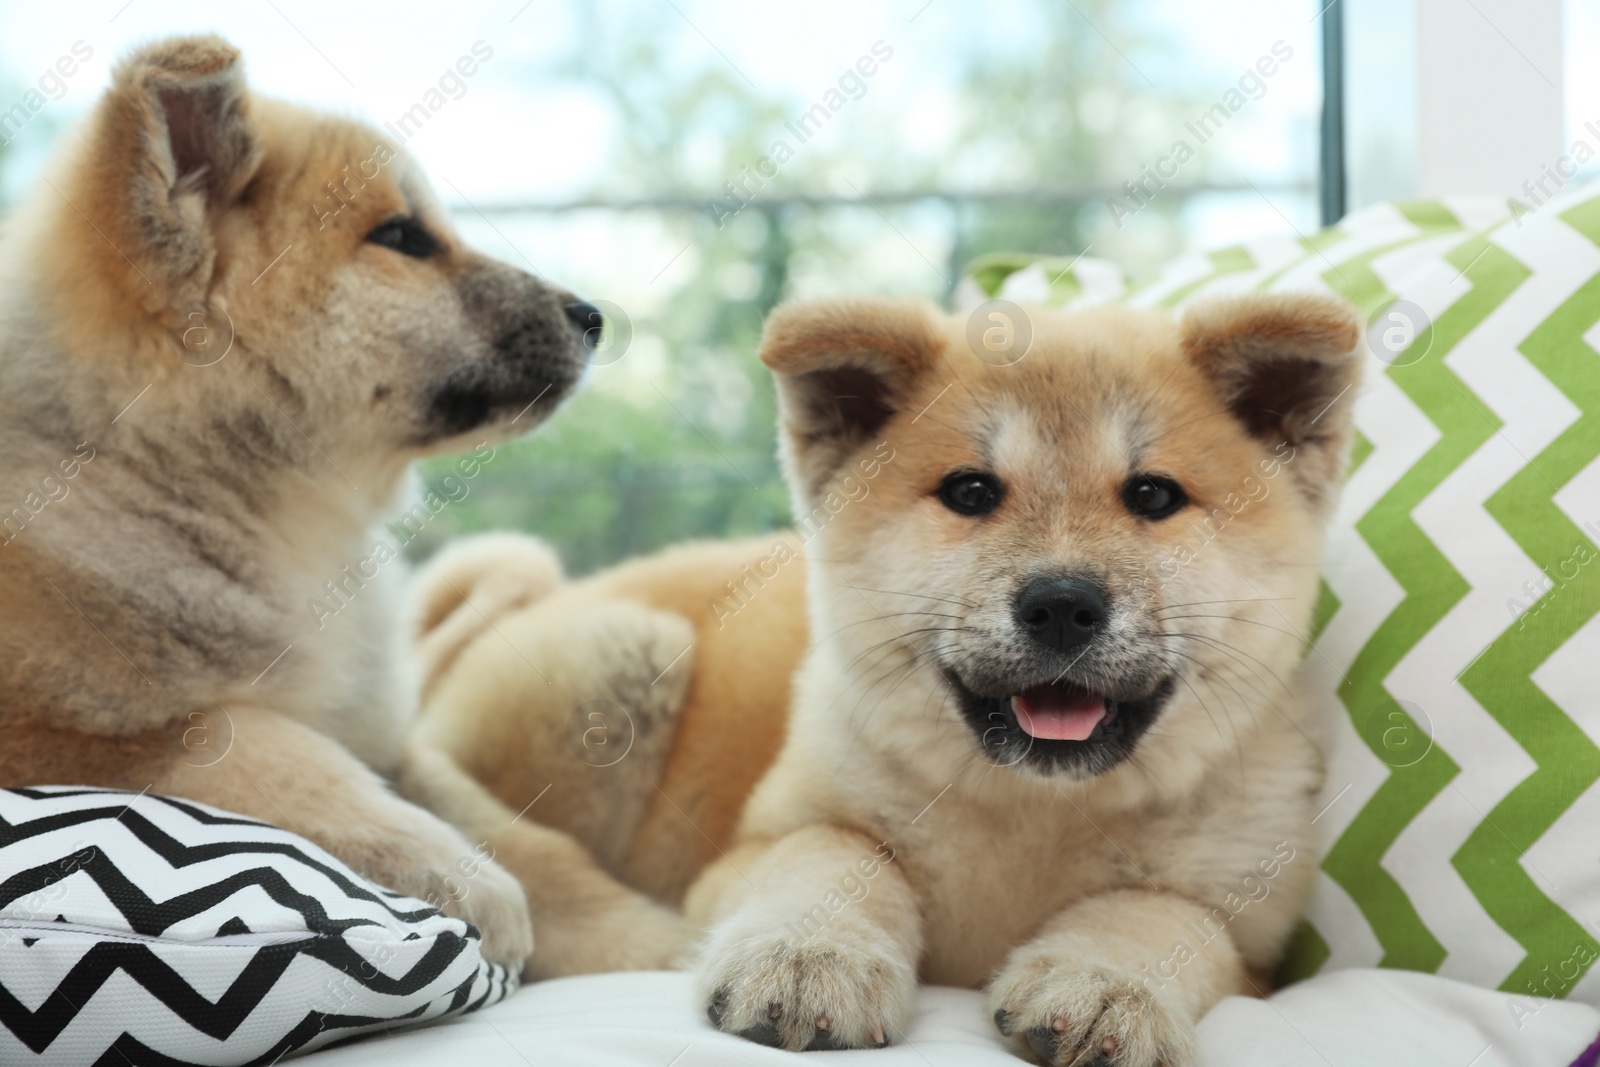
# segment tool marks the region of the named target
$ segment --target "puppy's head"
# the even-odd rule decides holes
[[[846,641],[865,731],[882,730],[878,743],[910,742],[931,721],[959,720],[958,734],[994,762],[1026,772],[1088,778],[1128,760],[1195,764],[1195,752],[1223,752],[1256,714],[1269,714],[1300,654],[1314,597],[1321,530],[1344,455],[1359,333],[1351,308],[1316,296],[1256,296],[1215,303],[1176,321],[1164,314],[1112,309],[1076,315],[1034,312],[1032,346],[1019,362],[997,367],[973,354],[962,321],[947,321],[922,305],[873,301],[801,303],[774,312],[761,349],[780,390],[784,453],[800,532],[813,542],[815,632]],[[935,706],[895,719],[905,672],[927,672]]]
[[[556,286],[464,248],[420,174],[386,135],[358,123],[250,96],[236,50],[216,37],[168,39],[126,55],[76,148],[40,197],[45,216],[34,263],[58,345],[93,369],[116,406],[146,382],[165,419],[194,432],[196,442],[258,460],[317,454],[408,458],[531,427],[567,393],[581,373],[586,330],[598,324],[598,313]]]

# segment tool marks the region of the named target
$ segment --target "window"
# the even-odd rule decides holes
[[[419,549],[470,529],[517,526],[552,538],[575,572],[688,537],[751,532],[787,523],[787,499],[775,461],[772,387],[753,355],[765,311],[784,297],[865,292],[947,299],[964,263],[994,249],[1110,258],[1139,273],[1186,247],[1316,226],[1321,75],[1316,3],[1251,0],[1198,4],[1173,0],[914,0],[883,6],[825,0],[779,8],[720,0],[535,0],[525,5],[391,4],[385,21],[302,0],[224,10],[196,1],[129,6],[102,24],[40,4],[0,14],[0,57],[12,92],[81,38],[95,53],[61,98],[0,157],[0,188],[15,196],[68,120],[84,112],[106,79],[110,61],[131,43],[182,26],[215,26],[242,47],[258,90],[366,116],[405,135],[468,239],[487,252],[561,281],[614,313],[613,345],[598,355],[585,391],[533,438],[505,446]],[[417,112],[416,104],[477,41],[493,52],[472,77],[451,79],[441,108]],[[1388,189],[1359,165],[1357,189]]]

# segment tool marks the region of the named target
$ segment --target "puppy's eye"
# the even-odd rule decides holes
[[[989,514],[998,507],[1005,492],[998,478],[991,474],[980,472],[959,472],[948,476],[939,488],[938,495],[942,503],[951,510],[961,515],[976,516]]]
[[[1136,515],[1153,520],[1164,519],[1182,508],[1189,502],[1181,486],[1170,478],[1154,475],[1132,477],[1125,485],[1122,494],[1125,505]]]
[[[409,257],[422,259],[431,256],[438,248],[438,241],[414,218],[402,217],[388,220],[378,225],[367,237],[367,241],[393,250]]]

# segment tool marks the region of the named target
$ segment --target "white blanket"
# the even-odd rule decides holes
[[[882,1051],[793,1054],[762,1048],[714,1030],[691,998],[688,976],[674,973],[619,973],[542,982],[526,987],[503,1003],[455,1021],[313,1054],[306,1067],[702,1067],[852,1062],[879,1067],[1016,1067],[1021,1063],[1000,1044],[977,992],[926,987],[907,1037]],[[1282,991],[1267,1001],[1230,997],[1208,1015],[1201,1024],[1202,1065],[1210,1067],[1566,1067],[1600,1032],[1600,1011],[1585,1004],[1530,1001],[1432,976],[1393,971],[1352,970],[1328,974]]]

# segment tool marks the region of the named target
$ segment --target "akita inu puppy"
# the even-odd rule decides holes
[[[860,458],[887,441],[895,453],[867,494],[822,525],[811,546],[808,607],[815,642],[798,673],[787,741],[745,809],[739,846],[690,892],[689,910],[713,922],[698,974],[710,1015],[722,1029],[786,1048],[879,1046],[903,1031],[917,980],[987,988],[998,1030],[1047,1064],[1187,1065],[1199,1015],[1277,959],[1314,875],[1310,826],[1320,763],[1292,683],[1315,602],[1322,531],[1345,455],[1360,324],[1349,305],[1317,296],[1228,299],[1183,318],[1121,309],[1033,316],[1033,345],[1019,362],[999,367],[974,356],[962,326],[917,306],[861,302],[780,308],[768,325],[761,356],[778,376],[785,460],[797,515],[810,514]]]
[[[698,982],[714,1024],[785,1049],[881,1046],[904,1031],[917,980],[988,988],[996,1026],[1019,1050],[1052,1064],[1179,1065],[1193,1061],[1195,1021],[1223,995],[1257,988],[1279,956],[1316,871],[1310,826],[1321,767],[1294,681],[1315,600],[1322,536],[1346,453],[1360,323],[1346,303],[1307,295],[1228,298],[1173,317],[1125,309],[1031,314],[1032,347],[1007,366],[974,354],[964,323],[917,304],[864,300],[792,304],[771,316],[760,355],[776,375],[797,535],[679,549],[565,586],[546,550],[504,539],[460,545],[422,575],[430,681],[419,733],[507,801],[551,782],[551,805],[538,815],[580,837],[621,880],[685,907],[707,927]],[[528,685],[514,655],[540,662],[550,684]],[[627,717],[627,731],[608,732],[597,706]],[[589,739],[632,746],[601,757]]]
[[[516,965],[533,949],[527,898],[501,862],[523,877],[540,927],[540,974],[667,961],[682,920],[608,880],[573,841],[514,817],[471,783],[428,780],[428,801],[479,841],[391,792],[383,779],[404,773],[403,727],[416,700],[394,594],[402,567],[379,528],[405,502],[408,466],[420,456],[478,447],[468,476],[494,454],[491,443],[539,423],[578,381],[598,311],[557,287],[464,248],[416,168],[375,129],[250,96],[234,48],[212,36],[164,40],[126,56],[83,133],[30,202],[11,214],[0,252],[0,604],[0,786],[74,782],[190,797],[300,832],[382,885],[437,902],[481,927],[487,957]],[[643,930],[643,938],[613,950],[594,925]],[[604,884],[586,899],[585,876]]]

